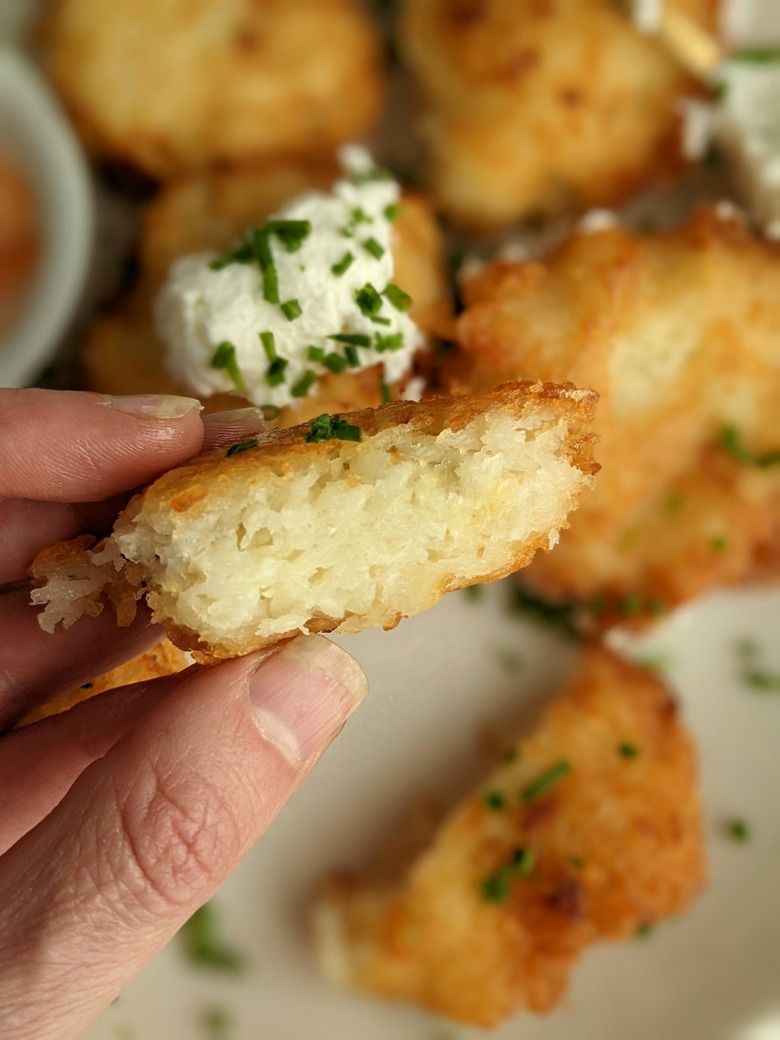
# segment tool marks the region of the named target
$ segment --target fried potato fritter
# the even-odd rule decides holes
[[[118,0],[48,0],[38,32],[41,61],[92,155],[130,163],[157,178],[166,179],[192,169],[282,155],[315,155],[328,152],[342,142],[360,138],[375,119],[382,95],[378,34],[359,0]]]
[[[316,164],[277,163],[192,176],[167,185],[144,212],[139,249],[140,275],[139,284],[117,311],[99,318],[89,331],[81,353],[88,388],[106,393],[192,393],[174,382],[165,369],[162,346],[155,335],[151,303],[175,259],[192,252],[227,249],[248,226],[259,223],[292,198],[309,189],[327,190],[339,175],[336,163]],[[442,234],[429,206],[421,196],[404,193],[399,218],[394,228],[395,281],[413,297],[411,317],[430,336],[452,335],[452,304],[447,281]],[[382,402],[379,370],[370,369],[356,373],[346,372],[319,380],[318,393],[283,411],[277,423],[284,426],[305,421],[319,414],[377,406]],[[208,413],[234,408],[246,403],[239,396],[220,394],[204,400]]]
[[[757,240],[739,221],[704,210],[683,228],[659,234],[637,235],[616,228],[592,234],[577,234],[541,263],[490,265],[465,285],[466,310],[459,320],[457,335],[467,357],[464,371],[455,360],[453,381],[480,390],[510,378],[568,379],[600,392],[594,428],[600,439],[595,455],[602,466],[594,492],[587,493],[555,552],[533,564],[523,577],[542,593],[600,604],[604,623],[613,621],[612,608],[637,619],[681,602],[715,585],[743,580],[775,552],[780,514],[780,465],[755,466],[723,446],[729,429],[742,447],[758,455],[780,449],[777,420],[780,405],[780,246]]]
[[[420,129],[429,151],[431,190],[445,213],[459,224],[482,232],[527,216],[618,203],[649,182],[674,172],[682,163],[678,99],[700,89],[657,40],[638,31],[613,0],[406,0],[401,33],[402,51],[421,92],[424,108]],[[668,0],[669,6],[690,16],[696,24],[714,34],[717,28],[718,0]]]
[[[173,645],[169,640],[165,639],[155,647],[112,670],[77,688],[46,702],[27,714],[19,723],[19,727],[25,726],[44,718],[64,712],[78,704],[102,693],[121,687],[176,673],[189,665],[189,656]]]
[[[392,885],[346,875],[331,878],[317,898],[313,914],[315,951],[323,970],[333,981],[389,998],[414,1001],[460,1022],[492,1027],[519,1007],[545,1013],[560,1001],[575,962],[586,947],[603,940],[624,939],[686,908],[704,884],[705,862],[693,746],[667,690],[656,678],[599,647],[586,648],[579,673],[566,693],[551,706],[535,733],[517,745],[517,754],[450,815],[405,875]]]
[[[510,384],[485,395],[388,404],[380,408],[328,417],[291,429],[269,431],[226,449],[218,449],[162,476],[134,498],[117,520],[112,535],[93,552],[94,539],[57,544],[37,556],[30,572],[42,585],[32,591],[33,602],[46,607],[39,620],[46,631],[102,610],[104,598],[114,604],[120,625],[132,621],[140,594],[173,642],[205,662],[242,655],[304,632],[354,633],[371,626],[394,627],[401,619],[428,609],[450,590],[502,577],[526,564],[537,549],[548,548],[594,472],[589,432],[595,395],[569,386]]]

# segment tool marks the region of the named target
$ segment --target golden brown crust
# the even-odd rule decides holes
[[[161,4],[154,0],[48,0],[38,32],[39,58],[90,152],[99,157],[131,163],[155,177],[166,179],[193,169],[278,155],[314,155],[327,153],[342,142],[361,138],[376,117],[383,92],[379,35],[359,0],[228,0],[215,6],[210,0],[174,0]]]
[[[186,655],[166,639],[150,650],[114,669],[75,689],[61,695],[49,701],[30,712],[18,723],[18,728],[28,725],[41,719],[67,711],[75,705],[107,691],[133,684],[176,673],[187,667],[189,662]]]
[[[756,239],[742,223],[705,209],[682,228],[652,235],[638,235],[619,229],[574,236],[543,260],[529,264],[497,263],[489,266],[465,285],[466,310],[457,323],[462,352],[447,361],[450,386],[478,390],[511,377],[565,379],[596,388],[601,396],[593,429],[601,439],[595,456],[603,467],[594,490],[584,494],[577,512],[554,553],[536,559],[522,578],[546,596],[600,603],[600,623],[638,622],[717,585],[752,578],[759,563],[772,557],[777,538],[780,467],[756,470],[716,446],[726,424],[736,426],[745,444],[758,453],[778,448],[775,418],[780,402],[776,344],[780,329],[780,246]]]
[[[677,103],[680,97],[701,90],[655,38],[638,32],[613,0],[555,0],[554,4],[535,0],[405,0],[401,34],[401,50],[422,94],[423,114],[419,125],[429,150],[432,192],[446,214],[463,226],[481,232],[534,214],[618,204],[647,183],[676,172],[682,164]],[[687,15],[710,34],[717,35],[718,0],[671,0],[670,6]]]
[[[470,397],[435,397],[421,403],[398,401],[374,408],[344,414],[344,420],[361,428],[364,441],[389,428],[410,425],[421,433],[461,429],[476,417],[495,408],[507,409],[520,418],[554,405],[556,416],[566,417],[570,425],[569,446],[571,464],[590,475],[599,469],[592,459],[593,438],[588,431],[597,395],[568,385],[522,383],[503,385],[490,392]],[[228,479],[232,482],[257,479],[259,469],[293,477],[299,460],[303,458],[336,459],[344,443],[333,439],[315,443],[305,441],[311,426],[307,423],[295,427],[270,430],[258,438],[258,445],[231,457],[222,448],[162,476],[129,503],[123,515],[129,520],[148,508],[154,510],[197,513],[205,507],[209,489]],[[201,634],[176,624],[167,615],[156,613],[154,587],[148,601],[155,621],[163,625],[169,638],[180,648],[190,651],[199,663],[211,663],[236,656],[236,648],[205,643]],[[479,582],[491,582],[525,567],[539,548],[547,548],[547,532],[518,550],[502,569],[479,576]],[[307,632],[333,632],[346,618],[316,617],[307,622]],[[238,652],[248,653],[296,635],[298,630],[290,630],[271,639],[257,637]],[[133,601],[124,579],[117,595],[124,605]],[[141,568],[130,584],[145,580]],[[440,596],[458,586],[448,584],[440,590]],[[402,619],[400,614],[385,627],[393,627]]]
[[[458,1021],[492,1027],[520,1006],[539,1012],[548,1011],[560,1001],[574,963],[588,946],[604,940],[632,938],[638,930],[684,910],[702,887],[705,875],[704,847],[692,741],[681,724],[668,691],[656,678],[599,647],[585,649],[582,665],[571,687],[553,704],[532,736],[518,745],[515,761],[498,769],[474,795],[452,812],[427,848],[393,886],[346,874],[331,880],[318,898],[319,957],[327,966],[330,954],[345,967],[344,982],[384,997],[414,1001]],[[510,860],[517,849],[533,849],[535,860],[531,876],[511,878],[504,903],[483,898],[482,883]],[[560,761],[570,764],[570,772],[539,799],[525,803],[518,793]],[[507,800],[504,810],[490,810],[483,799],[487,791],[499,791]],[[626,744],[637,751],[633,759],[620,753]]]

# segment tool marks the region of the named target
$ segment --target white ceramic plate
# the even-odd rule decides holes
[[[477,605],[456,592],[427,614],[404,623],[392,633],[369,632],[342,642],[366,667],[372,693],[299,794],[213,902],[225,938],[249,958],[246,975],[226,979],[190,965],[175,942],[145,972],[86,1036],[91,1040],[208,1040],[201,1018],[208,1007],[225,1007],[233,1020],[228,1040],[465,1040],[487,1034],[449,1025],[422,1011],[332,990],[319,978],[307,951],[302,925],[309,892],[331,867],[360,864],[362,855],[394,825],[399,814],[428,791],[452,799],[467,790],[474,776],[479,733],[487,724],[522,729],[524,717],[567,678],[575,651],[563,637],[506,613],[505,590],[495,585]],[[780,593],[760,591],[723,594],[678,614],[651,635],[626,644],[633,655],[666,659],[686,717],[699,745],[711,874],[708,890],[685,917],[662,926],[646,941],[599,947],[581,960],[563,1007],[547,1018],[518,1014],[490,1036],[506,1040],[780,1040],[780,693],[759,693],[741,682],[736,643],[747,634],[765,647],[767,664],[780,672]],[[752,831],[748,844],[736,844],[723,833],[724,820],[744,816]],[[521,670],[509,675],[501,665],[501,649],[512,647],[522,658]]]
[[[38,73],[14,49],[0,45],[0,137],[31,181],[41,213],[42,254],[22,309],[0,346],[0,386],[23,387],[36,378],[55,354],[81,297],[92,247],[93,205],[90,176],[79,145],[55,99]]]

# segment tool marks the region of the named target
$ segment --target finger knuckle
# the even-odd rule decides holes
[[[236,815],[224,793],[205,777],[190,775],[183,778],[150,765],[145,783],[137,785],[119,805],[120,832],[131,882],[141,900],[150,902],[155,911],[161,906],[176,907],[191,903],[193,896],[203,892],[207,893],[221,881],[225,873],[240,854],[242,843],[241,828]]]

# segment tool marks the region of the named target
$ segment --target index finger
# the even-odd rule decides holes
[[[161,472],[199,453],[204,435],[199,402],[191,398],[149,395],[117,397],[84,392],[0,389],[0,496],[58,502],[96,502],[145,483]]]

